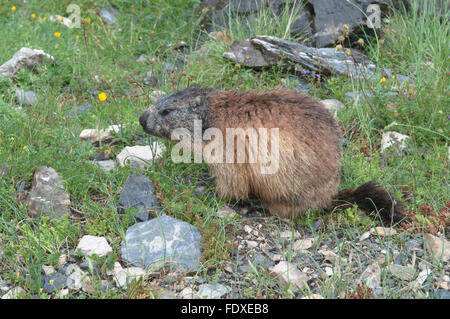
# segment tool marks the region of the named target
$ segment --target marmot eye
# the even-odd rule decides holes
[[[169,114],[169,113],[173,111],[173,109],[167,108],[162,110],[158,113],[162,116],[165,116]]]

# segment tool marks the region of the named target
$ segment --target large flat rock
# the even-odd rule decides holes
[[[168,262],[175,269],[183,271],[194,271],[198,270],[201,256],[200,245],[201,234],[197,228],[187,223],[163,214],[160,216],[148,221],[135,224],[127,229],[125,240],[122,244],[122,259],[136,267],[158,267]]]

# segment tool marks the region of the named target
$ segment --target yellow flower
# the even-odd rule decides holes
[[[104,101],[107,99],[107,95],[106,94],[102,92],[102,94],[101,92],[98,96],[99,100],[103,102]]]
[[[86,18],[85,21],[86,23],[90,23],[91,21],[91,19],[90,18]]]
[[[380,83],[385,83],[386,82],[386,78],[384,77],[383,76],[380,80]]]
[[[339,44],[339,45],[336,46],[336,50],[338,51],[342,51],[343,50],[343,46]]]
[[[441,110],[438,111],[439,114],[443,114],[443,111]]]
[[[361,37],[358,41],[358,43],[361,47],[362,46],[364,45],[364,41]]]
[[[338,40],[339,43],[343,43],[345,39],[345,37],[344,36],[340,36],[339,35]]]
[[[76,34],[75,39],[78,40],[79,38],[78,34],[77,36]]]
[[[15,12],[17,8],[14,6],[12,6],[11,9],[14,13]]]
[[[55,32],[54,35],[56,37],[60,37],[61,35],[61,33],[59,32]]]
[[[344,53],[346,54],[344,55],[351,56],[352,55],[352,51],[350,49],[346,49]]]
[[[32,19],[35,19],[36,18],[36,14],[34,13],[32,13],[31,16]]]
[[[15,138],[14,137],[10,137],[10,142],[14,142]]]
[[[23,148],[24,151],[28,151],[30,149],[25,145]]]

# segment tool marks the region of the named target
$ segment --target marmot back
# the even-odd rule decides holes
[[[207,164],[216,177],[215,182],[219,195],[232,199],[246,198],[253,195],[261,199],[264,206],[272,214],[285,218],[296,217],[309,208],[331,208],[336,200],[349,200],[358,204],[371,198],[380,199],[371,205],[364,202],[363,209],[369,210],[379,210],[386,219],[393,217],[394,221],[401,218],[401,206],[391,199],[389,193],[372,181],[360,187],[356,197],[354,191],[346,190],[338,195],[338,190],[341,162],[341,138],[337,123],[331,114],[320,101],[308,95],[288,90],[274,90],[262,92],[225,92],[195,87],[191,87],[160,99],[141,116],[140,122],[147,133],[169,139],[173,130],[183,128],[194,134],[194,120],[202,122],[202,132],[212,128],[218,129],[226,141],[228,129],[242,129],[231,137],[235,147],[240,141],[244,146],[246,162],[226,161],[226,142],[223,146],[223,161]],[[259,159],[255,162],[249,161],[256,147],[247,133],[256,132],[256,138],[262,140],[262,133],[259,129],[278,129],[278,144],[266,137],[268,153],[278,148],[278,169],[272,174],[261,174],[261,167],[266,164]],[[203,149],[215,141],[203,141]]]
[[[210,164],[211,170],[215,174],[217,188],[220,194],[229,198],[245,198],[253,194],[261,199],[265,208],[275,215],[285,218],[298,214],[309,208],[327,207],[338,190],[341,161],[341,147],[339,130],[336,122],[330,113],[320,102],[305,94],[286,90],[273,90],[275,91],[234,93],[226,92],[218,92],[210,96],[210,109],[209,124],[225,133],[226,128],[254,128],[279,129],[279,170],[273,174],[261,174],[261,163],[250,164]]]

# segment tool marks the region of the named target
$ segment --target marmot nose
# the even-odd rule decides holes
[[[141,126],[145,129],[146,127],[146,121],[148,116],[147,115],[147,111],[146,111],[140,116],[139,121]]]

